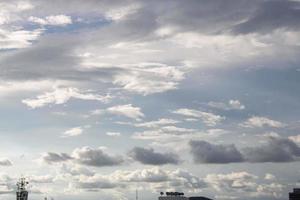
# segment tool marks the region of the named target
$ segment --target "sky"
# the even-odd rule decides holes
[[[245,199],[256,200],[288,199],[288,192],[300,185],[300,87],[300,0],[112,0],[0,0],[0,200],[15,200],[15,182],[23,175],[29,182],[30,200],[37,200],[46,197],[63,200],[133,200],[137,189],[140,199],[146,200],[157,199],[160,192],[173,191],[184,192],[188,196],[205,196],[219,200]]]

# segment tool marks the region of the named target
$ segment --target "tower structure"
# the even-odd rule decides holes
[[[17,185],[16,200],[28,200],[28,191],[26,190],[26,186],[30,183],[26,182],[26,181],[24,177],[23,177],[18,181]]]

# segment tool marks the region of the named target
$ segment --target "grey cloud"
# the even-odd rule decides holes
[[[162,153],[156,152],[152,149],[148,149],[140,147],[135,147],[128,153],[130,157],[131,157],[135,160],[140,162],[144,164],[155,165],[174,164],[179,164],[180,160],[179,161],[178,155],[171,153]]]
[[[92,10],[103,16],[107,10],[122,8],[132,4],[139,4],[140,8],[131,14],[126,19],[116,22],[110,22],[102,26],[86,31],[78,31],[78,34],[63,33],[47,35],[47,31],[30,48],[9,52],[0,57],[1,79],[10,81],[39,80],[65,80],[90,84],[94,82],[104,82],[108,86],[117,85],[126,90],[146,95],[176,89],[182,80],[185,72],[182,68],[168,68],[170,64],[178,66],[184,61],[192,59],[188,54],[180,58],[172,59],[169,55],[165,55],[158,59],[151,54],[149,58],[135,57],[136,61],[133,65],[138,65],[139,63],[153,61],[166,64],[158,69],[153,66],[146,66],[155,70],[153,71],[138,67],[123,68],[115,63],[109,63],[103,68],[99,67],[83,68],[81,64],[82,59],[75,52],[81,50],[94,50],[97,54],[105,56],[111,52],[127,58],[125,61],[132,64],[132,61],[123,50],[119,51],[110,47],[116,43],[129,41],[134,43],[153,42],[161,38],[155,34],[158,29],[170,26],[183,33],[188,31],[209,34],[220,34],[229,30],[236,24],[247,19],[251,20],[256,15],[255,11],[261,9],[266,10],[268,3],[272,4],[273,0],[263,4],[255,0],[214,0],[164,1],[93,1],[88,2],[77,0],[73,0],[71,4],[61,1],[57,1],[49,3],[45,1],[31,1],[36,7],[29,12],[38,16],[43,15],[46,10],[52,15],[59,14],[72,14],[78,12],[80,17],[86,18]],[[280,1],[286,11],[281,12],[293,11],[290,17],[296,24],[298,2]],[[175,71],[180,74],[178,78],[174,76]],[[239,24],[235,29],[241,28],[244,24]],[[154,48],[160,50],[159,46]],[[153,50],[151,46],[148,50]],[[100,62],[96,59],[95,63]],[[236,30],[235,32],[243,32]]]
[[[253,162],[257,163],[268,162],[289,162],[298,161],[300,156],[300,147],[295,143],[289,139],[283,138],[278,138],[270,137],[264,145],[253,147],[247,147],[240,150],[236,148],[234,144],[226,145],[217,145],[209,143],[205,141],[190,141],[191,153],[194,159],[195,163],[220,163],[243,162]]]
[[[0,166],[12,166],[13,165],[11,161],[7,159],[0,159]]]
[[[71,156],[65,153],[58,153],[49,152],[45,153],[42,157],[42,160],[47,163],[50,164],[56,163],[63,162],[73,159]]]
[[[77,188],[85,189],[89,190],[94,189],[94,190],[103,189],[112,189],[120,186],[120,184],[115,183],[108,180],[103,179],[103,180],[88,181],[80,180],[76,185]]]
[[[75,159],[76,162],[85,165],[98,167],[109,166],[119,165],[122,164],[124,162],[123,158],[120,156],[113,156],[106,153],[101,148],[97,149],[93,149],[88,147],[81,147],[83,148],[78,148],[73,151],[73,154],[72,154]]]
[[[233,28],[233,32],[240,34],[257,33],[268,33],[276,29],[300,29],[300,8],[299,10],[300,2],[295,1],[291,1],[279,0],[277,1],[262,1],[256,11],[249,18],[249,19],[244,22],[239,24]]]
[[[73,163],[77,163],[83,165],[99,167],[108,166],[120,165],[124,162],[123,158],[120,156],[115,156],[107,154],[102,148],[94,149],[93,149],[89,147],[83,147],[81,148],[77,148],[73,151],[71,155],[64,153],[56,153],[50,152],[46,153],[42,156],[42,160],[47,163],[49,164],[65,162],[72,159]],[[89,173],[85,169],[79,168],[78,167],[73,169],[69,169],[69,172],[74,174],[79,173],[79,171],[86,174]]]
[[[193,141],[190,141],[191,152],[193,156],[195,163],[225,163],[238,162],[242,162],[243,158],[242,154],[238,151],[234,145],[219,145],[211,144],[205,141],[197,141],[191,140]]]
[[[270,137],[267,143],[267,144],[257,147],[246,148],[244,149],[244,153],[245,159],[249,161],[250,162],[286,162],[298,160],[295,158],[300,156],[300,148],[297,144],[292,141],[288,139],[282,138],[276,138]]]

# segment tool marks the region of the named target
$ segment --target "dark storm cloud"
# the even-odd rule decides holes
[[[72,159],[73,158],[69,155],[65,153],[58,153],[49,152],[45,153],[42,157],[42,160],[47,163],[49,164],[62,162],[67,161]]]
[[[297,144],[292,141],[288,139],[282,138],[270,138],[267,144],[257,147],[248,148],[244,149],[244,155],[247,161],[252,162],[288,162],[297,160],[298,159],[296,158],[300,156],[300,148]]]
[[[134,148],[127,154],[135,160],[144,164],[152,165],[156,165],[175,164],[179,164],[180,160],[179,161],[178,155],[171,153],[162,153],[156,152],[152,149],[148,149],[139,147],[136,147]]]
[[[211,144],[205,141],[197,141],[191,140],[193,141],[190,141],[191,152],[193,156],[195,163],[226,163],[237,162],[241,162],[243,161],[243,157],[241,153],[236,149],[235,145],[219,145]]]
[[[238,150],[234,144],[228,145],[217,145],[209,143],[205,141],[190,141],[190,146],[192,155],[194,159],[195,163],[220,163],[243,162],[253,162],[257,163],[268,162],[289,162],[298,161],[300,156],[300,148],[297,144],[292,141],[288,139],[282,138],[272,138],[268,138],[267,143],[264,145],[253,147],[249,147]]]
[[[85,165],[98,167],[109,166],[113,166],[122,164],[124,161],[122,157],[120,156],[113,156],[106,153],[101,149],[94,149],[87,147],[83,147],[81,148],[75,149],[72,155],[74,156],[76,162]]]
[[[254,13],[250,16],[248,20],[238,25],[233,29],[235,33],[241,34],[254,33],[269,33],[274,30],[282,28],[285,29],[300,29],[300,2],[292,1],[280,0],[275,1],[262,1],[262,2]]]

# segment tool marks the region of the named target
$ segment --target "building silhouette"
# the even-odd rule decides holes
[[[188,197],[184,196],[184,193],[180,192],[167,192],[166,191],[165,196],[163,192],[161,192],[161,196],[157,199],[160,200],[213,200],[211,199],[206,197],[198,196]]]
[[[300,188],[294,188],[293,192],[289,193],[289,200],[300,200]]]

